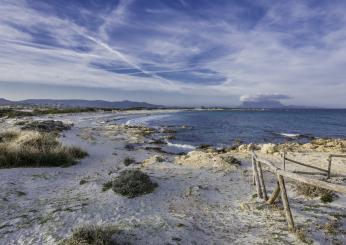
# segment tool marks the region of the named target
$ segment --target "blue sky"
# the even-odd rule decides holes
[[[12,99],[35,98],[73,98],[118,100],[129,99],[169,105],[236,105],[246,100],[280,100],[286,104],[311,105],[330,107],[346,107],[346,13],[346,1],[328,0],[283,1],[244,0],[97,0],[0,0],[0,96]]]

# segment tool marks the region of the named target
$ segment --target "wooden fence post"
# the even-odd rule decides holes
[[[257,190],[257,194],[259,198],[263,198],[261,189],[259,177],[256,160],[254,156],[253,158],[253,170],[254,168],[255,181]]]
[[[278,197],[280,193],[280,187],[278,181],[277,184],[273,192],[267,202],[267,204],[273,204]]]
[[[267,201],[268,199],[267,193],[264,180],[261,164],[262,163],[258,161],[256,162],[257,164],[259,175],[260,184],[264,200]]]
[[[330,155],[328,158],[328,168],[327,179],[329,179],[331,174],[331,170],[332,158]]]
[[[254,164],[255,160],[255,158],[254,154],[252,151],[252,161],[253,175],[253,185],[257,184],[256,183],[255,170]]]
[[[283,155],[283,169],[286,170],[285,165],[286,167],[286,153],[284,150]]]
[[[281,196],[281,197],[285,211],[286,218],[288,225],[289,230],[294,231],[294,223],[288,200],[287,192],[286,191],[284,179],[282,175],[277,174],[277,176],[280,188]]]

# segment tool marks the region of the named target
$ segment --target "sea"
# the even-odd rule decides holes
[[[206,144],[218,147],[223,147],[232,145],[236,143],[281,143],[291,141],[297,141],[303,143],[308,142],[316,138],[346,138],[346,109],[274,109],[252,110],[231,110],[195,110],[161,114],[134,116],[126,119],[123,123],[130,125],[140,125],[157,128],[169,128],[175,131],[175,138],[167,141],[168,145],[179,148],[192,149],[202,144]]]

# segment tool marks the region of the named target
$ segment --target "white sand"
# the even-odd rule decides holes
[[[264,205],[251,195],[255,193],[255,188],[251,185],[252,177],[248,153],[243,153],[236,155],[243,163],[241,167],[233,167],[225,172],[221,165],[214,166],[178,164],[174,163],[174,156],[162,154],[166,161],[162,162],[151,161],[147,164],[125,167],[122,162],[127,155],[133,157],[139,162],[158,153],[139,148],[128,152],[123,146],[129,142],[145,142],[146,140],[128,133],[126,129],[110,126],[106,119],[125,114],[84,114],[80,115],[53,116],[58,120],[66,120],[75,124],[72,130],[65,132],[61,140],[68,144],[76,144],[87,150],[90,156],[74,166],[66,168],[35,168],[0,169],[0,244],[55,244],[60,240],[71,235],[73,229],[85,224],[115,224],[134,236],[129,237],[130,242],[136,244],[301,244],[295,235],[288,232],[282,211]],[[340,242],[346,242],[344,234],[327,235],[322,228],[316,228],[317,224],[323,225],[331,219],[335,213],[343,215],[341,228],[345,228],[346,200],[342,197],[330,204],[321,204],[318,199],[307,200],[290,190],[292,196],[290,200],[296,222],[307,230],[307,235],[313,239],[316,244],[330,244],[333,238]],[[153,193],[132,199],[120,196],[111,190],[102,193],[102,184],[114,177],[123,169],[139,167],[160,185]],[[266,175],[267,181],[274,184],[275,180]],[[82,179],[87,181],[84,185],[79,185]]]

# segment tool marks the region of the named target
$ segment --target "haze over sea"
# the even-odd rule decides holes
[[[269,142],[280,143],[288,141],[293,141],[306,142],[315,138],[346,138],[346,109],[273,109],[271,110],[233,110],[211,111],[187,111],[160,115],[138,116],[123,122],[132,125],[144,125],[152,127],[170,127],[176,131],[176,138],[170,142],[177,145],[193,146],[197,146],[201,144],[208,144],[216,146],[224,146],[233,144],[240,141],[246,143],[262,143]]]

